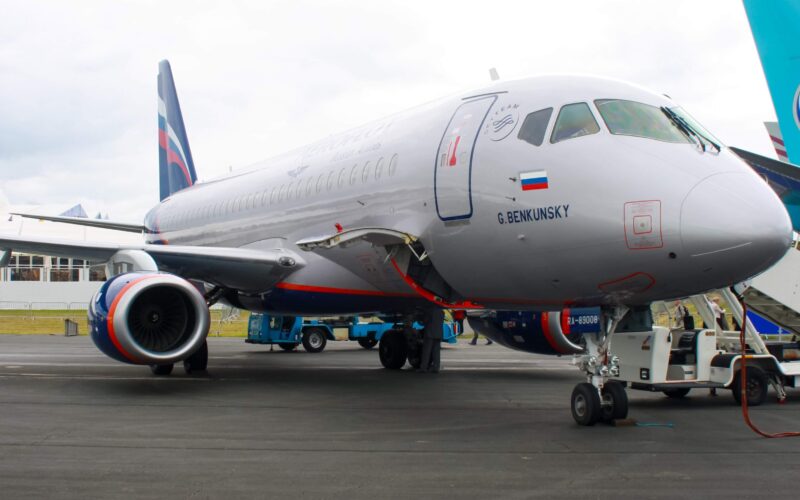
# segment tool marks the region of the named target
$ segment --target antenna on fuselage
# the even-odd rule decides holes
[[[493,67],[489,69],[489,73],[491,81],[496,81],[500,79],[498,72],[496,68]]]

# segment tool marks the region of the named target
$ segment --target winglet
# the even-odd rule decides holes
[[[191,186],[196,182],[197,177],[172,74],[170,64],[166,59],[159,63],[158,86],[158,125],[160,193],[160,199],[163,200],[176,192]]]

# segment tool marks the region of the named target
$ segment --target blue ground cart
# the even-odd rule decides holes
[[[302,343],[305,350],[312,353],[322,352],[329,340],[337,340],[334,331],[338,329],[347,329],[347,340],[354,340],[367,350],[373,348],[385,333],[395,328],[397,324],[390,322],[366,322],[357,317],[312,320],[297,316],[276,316],[265,314],[250,314],[246,343],[276,345],[289,352]],[[455,323],[445,322],[443,340],[452,344],[456,343],[456,336],[460,333]],[[414,323],[415,329],[422,330],[422,324]]]

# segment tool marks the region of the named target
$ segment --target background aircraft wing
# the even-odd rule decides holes
[[[261,250],[237,248],[141,244],[129,245],[73,241],[50,238],[30,238],[2,235],[0,239],[0,248],[9,251],[79,258],[95,262],[107,262],[123,251],[142,251],[152,258],[159,270],[169,272],[187,279],[201,280],[211,284],[242,291],[257,292],[267,291],[290,274],[305,266],[305,261],[297,253],[284,249]]]
[[[729,148],[747,163],[766,180],[783,202],[791,218],[794,231],[800,231],[800,168],[796,165],[766,157],[734,147]]]
[[[11,213],[9,215],[27,218],[50,221],[99,228],[138,233],[144,232],[145,228],[142,224],[125,223],[99,219],[93,219],[80,217],[58,216],[39,215],[35,214],[17,213]]]

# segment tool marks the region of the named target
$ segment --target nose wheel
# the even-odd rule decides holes
[[[611,321],[603,336],[584,335],[586,350],[584,354],[576,357],[573,361],[586,374],[587,382],[580,383],[573,390],[571,400],[571,411],[574,419],[579,425],[591,426],[598,422],[610,423],[615,420],[627,418],[628,412],[628,400],[624,385],[609,378],[620,376],[619,358],[610,354],[611,338],[616,327],[629,310],[623,306],[617,306],[607,312]]]

